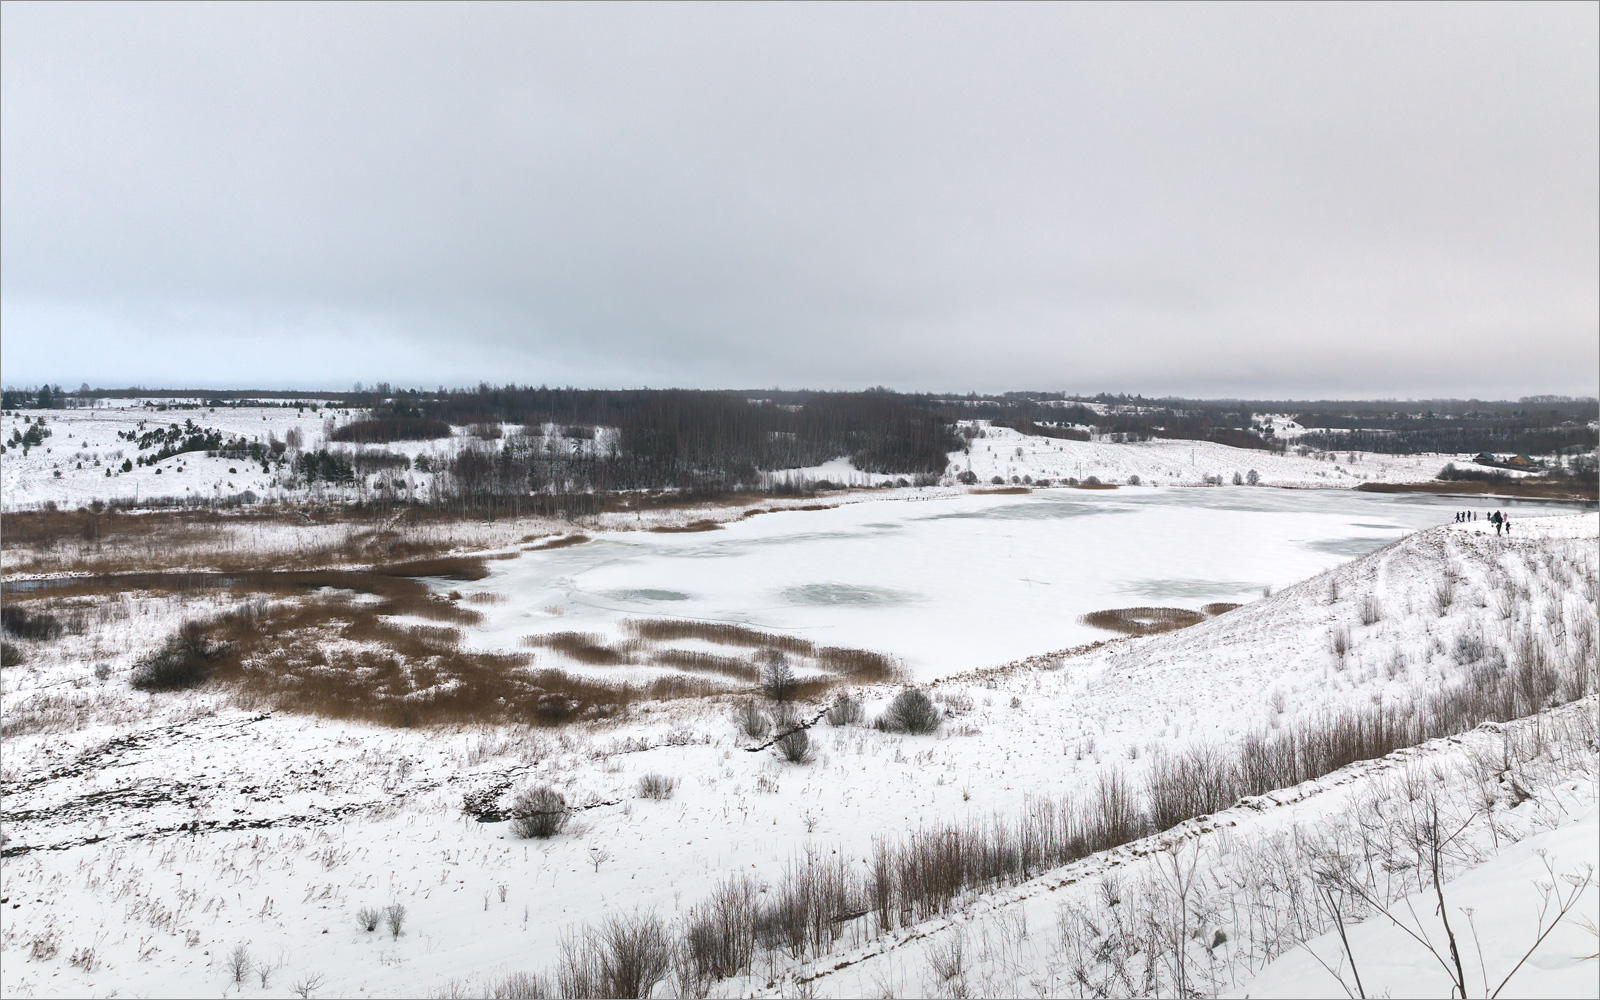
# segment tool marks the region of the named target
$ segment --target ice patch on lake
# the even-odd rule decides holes
[[[846,584],[808,584],[783,590],[780,596],[793,603],[804,605],[824,605],[884,606],[908,603],[917,599],[916,595],[884,588]]]

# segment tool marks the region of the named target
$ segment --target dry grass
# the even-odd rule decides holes
[[[526,536],[521,540],[525,543],[531,542],[535,543],[527,546],[525,551],[541,551],[565,548],[586,543],[591,540],[588,536],[581,534],[574,534],[538,541],[536,536]]]
[[[1135,607],[1097,611],[1082,616],[1080,620],[1083,624],[1128,635],[1147,635],[1184,628],[1206,620],[1207,614],[1186,609],[1157,607]]]
[[[1216,602],[1208,604],[1202,606],[1201,612],[1208,616],[1217,616],[1237,609],[1243,605],[1227,602]]]
[[[702,519],[694,521],[682,526],[657,526],[647,530],[658,533],[690,533],[722,530],[723,525],[715,521]]]
[[[658,642],[695,640],[760,650],[774,650],[811,659],[822,669],[865,683],[893,682],[901,677],[900,664],[891,657],[874,651],[842,647],[820,646],[799,637],[762,631],[738,624],[667,619],[627,619],[623,624],[636,638]]]

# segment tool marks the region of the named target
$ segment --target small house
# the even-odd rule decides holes
[[[1537,467],[1538,463],[1533,460],[1526,454],[1519,454],[1507,460],[1504,464],[1508,467],[1519,469],[1529,469]]]
[[[1487,466],[1495,466],[1499,464],[1498,459],[1492,454],[1486,451],[1482,451],[1473,459],[1476,464]]]

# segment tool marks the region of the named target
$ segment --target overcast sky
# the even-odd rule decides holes
[[[346,388],[355,380],[429,386],[508,381],[576,385],[1114,391],[1267,397],[1595,394],[1600,376],[1600,5],[618,5],[4,5],[0,30],[0,363],[5,384]]]

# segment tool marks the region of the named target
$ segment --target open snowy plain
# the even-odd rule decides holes
[[[527,522],[480,532],[484,576],[426,581],[436,604],[473,609],[448,639],[466,650],[528,657],[506,670],[557,669],[598,682],[632,681],[720,664],[724,685],[559,725],[464,723],[403,728],[287,710],[231,683],[149,694],[129,688],[130,671],[187,621],[255,614],[311,598],[221,586],[52,596],[48,587],[21,591],[8,561],[8,598],[74,623],[55,639],[19,640],[26,662],[5,669],[0,979],[5,995],[581,996],[634,988],[657,995],[1338,995],[1341,991],[1446,996],[1455,969],[1393,925],[1405,920],[1438,951],[1442,929],[1425,925],[1435,891],[1465,950],[1470,993],[1491,992],[1566,905],[1565,915],[1500,995],[1592,995],[1598,893],[1583,874],[1595,865],[1597,516],[1567,507],[1512,504],[1513,536],[1452,519],[1469,501],[1323,490],[1124,488],[1006,494],[914,489],[848,495],[830,509],[610,514],[582,526]],[[889,656],[902,678],[866,681],[841,673],[780,711],[728,665],[741,657],[753,674],[767,647],[790,649],[801,678],[828,674],[825,646]],[[1129,638],[1082,623],[1084,613],[1135,605],[1200,610],[1183,630]],[[557,836],[521,839],[506,816],[522,788],[557,789],[568,806]],[[926,735],[873,727],[907,682],[930,694],[943,720]],[[1123,475],[1150,477],[1172,448],[1106,444]],[[808,724],[806,753],[787,760],[771,737]],[[657,621],[736,629],[648,633]],[[840,694],[858,698],[861,712],[825,712]],[[749,705],[768,734],[754,735],[739,718]],[[1059,444],[1040,440],[1032,479]]]

